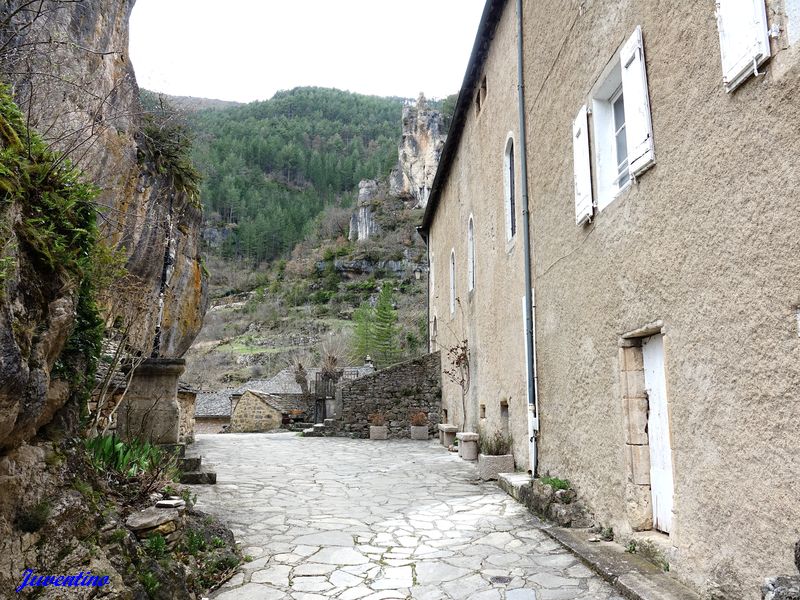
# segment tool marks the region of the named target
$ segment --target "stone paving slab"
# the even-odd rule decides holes
[[[228,523],[250,559],[213,597],[219,600],[313,600],[317,599],[362,600],[405,599],[432,600],[622,600],[622,596],[536,527],[534,518],[523,507],[491,483],[480,482],[474,465],[461,460],[434,442],[402,440],[378,442],[340,438],[302,438],[292,434],[199,435],[192,450],[218,465],[218,485],[197,488],[198,509],[217,515]]]

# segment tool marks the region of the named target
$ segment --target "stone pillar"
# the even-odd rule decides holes
[[[649,404],[645,388],[644,366],[640,339],[622,340],[619,350],[620,376],[623,405],[625,441],[625,452],[628,471],[625,493],[626,511],[631,528],[635,531],[650,530],[653,525],[652,503],[651,498],[649,440],[647,429]]]
[[[180,435],[180,408],[177,396],[178,392],[178,380],[185,368],[185,359],[150,358],[144,361],[136,370],[122,405],[118,408],[118,421],[117,432],[124,439],[137,438],[159,444],[171,444],[178,443]]]

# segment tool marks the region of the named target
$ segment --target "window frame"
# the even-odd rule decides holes
[[[473,292],[475,289],[476,280],[475,275],[475,260],[476,262],[475,249],[474,220],[472,213],[470,214],[467,227],[467,286],[468,292]]]
[[[616,145],[616,127],[614,111],[614,102],[622,98],[624,104],[624,90],[622,85],[621,64],[619,52],[599,80],[598,84],[592,94],[592,124],[593,178],[596,191],[594,203],[597,212],[601,211],[609,205],[631,185],[631,179],[629,164],[627,177],[622,184]],[[629,145],[626,126],[626,156]]]
[[[513,133],[509,132],[506,137],[503,153],[503,177],[504,199],[504,215],[506,236],[507,252],[512,248],[515,240],[517,231],[516,210],[517,210],[516,193],[517,188],[516,181],[516,158],[514,149],[515,145],[515,141]]]
[[[450,257],[450,292],[449,305],[451,318],[455,315],[456,294],[456,272],[455,251],[452,247]]]

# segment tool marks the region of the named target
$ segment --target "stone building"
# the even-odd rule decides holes
[[[452,363],[447,351],[467,340],[470,378],[463,409],[460,385],[443,376],[443,420],[469,429],[509,429],[518,466],[569,479],[603,526],[612,526],[618,539],[647,538],[665,555],[672,573],[710,597],[756,599],[762,577],[793,570],[792,546],[800,535],[800,463],[797,458],[800,334],[800,238],[796,231],[800,182],[794,167],[800,148],[796,113],[800,105],[800,15],[794,2],[777,0],[713,3],[574,1],[557,10],[543,3],[488,0],[421,228],[430,254],[430,345],[441,350],[443,371]]]
[[[294,395],[280,396],[252,390],[247,390],[237,398],[232,410],[230,424],[228,431],[232,433],[253,432],[266,432],[287,426],[294,422],[305,422],[309,414],[313,412],[311,398],[300,395]]]
[[[231,415],[231,396],[234,390],[230,388],[214,392],[200,392],[197,394],[195,407],[195,425],[194,429],[196,434],[211,434],[222,433],[229,424]]]

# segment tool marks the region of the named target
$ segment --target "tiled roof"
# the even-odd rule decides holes
[[[197,394],[195,405],[195,417],[229,417],[231,412],[230,396],[236,391],[232,387],[214,392],[201,392]]]

